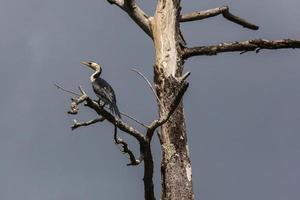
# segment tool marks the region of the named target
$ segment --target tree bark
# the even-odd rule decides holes
[[[183,40],[182,42],[179,26],[179,21],[180,1],[176,0],[160,0],[157,5],[156,12],[151,24],[153,33],[154,42],[156,53],[156,58],[154,68],[154,81],[157,93],[162,103],[159,107],[159,113],[161,117],[169,108],[173,98],[174,98],[180,87],[180,79],[182,75],[183,66],[182,55]],[[162,191],[161,198],[163,200],[194,200],[194,195],[192,187],[192,180],[191,165],[188,150],[185,120],[182,101],[169,120],[162,126],[160,138],[162,149],[161,176]]]

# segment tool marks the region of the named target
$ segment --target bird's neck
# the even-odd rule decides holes
[[[90,77],[90,81],[93,82],[100,76],[101,72],[97,70],[97,71],[94,72]]]

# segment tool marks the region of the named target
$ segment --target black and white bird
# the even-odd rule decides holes
[[[86,62],[80,62],[84,65],[95,71],[90,77],[90,79],[93,89],[95,93],[98,97],[99,99],[98,103],[102,106],[108,105],[111,112],[120,118],[121,118],[121,116],[118,108],[116,102],[116,98],[115,93],[113,89],[110,84],[107,83],[104,79],[100,78],[101,72],[102,72],[102,68],[98,63],[90,61]]]

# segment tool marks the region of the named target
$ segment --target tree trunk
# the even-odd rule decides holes
[[[157,6],[155,15],[151,23],[156,54],[156,58],[154,68],[154,79],[155,85],[159,98],[163,105],[159,105],[159,114],[162,116],[169,107],[173,98],[174,98],[180,87],[180,78],[182,75],[183,66],[182,55],[182,43],[178,20],[180,1],[176,0],[159,0]],[[162,126],[160,138],[162,148],[161,177],[162,191],[161,200],[194,200],[194,194],[192,188],[192,180],[191,165],[188,151],[187,138],[183,106],[182,101],[177,109],[168,121]]]

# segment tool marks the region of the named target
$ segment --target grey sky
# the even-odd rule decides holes
[[[115,89],[120,109],[146,122],[150,122],[156,117],[155,99],[142,80],[129,70],[135,66],[152,79],[153,52],[152,43],[121,10],[103,0],[82,1],[78,0],[0,0],[0,62],[0,86],[2,93],[0,100],[0,200],[52,200],[141,199],[143,195],[142,178],[142,167],[126,167],[127,160],[112,142],[112,126],[106,122],[71,132],[70,127],[73,117],[66,114],[69,104],[69,96],[55,89],[52,83],[57,82],[71,89],[81,85],[92,95],[92,91],[88,78],[90,71],[80,66],[79,61],[92,59],[101,62],[103,66],[103,76]],[[300,86],[300,50],[289,50],[269,51],[263,50],[259,54],[247,53],[241,55],[234,53],[223,54],[215,57],[202,57],[194,58],[186,62],[185,69],[192,72],[190,79],[191,86],[184,99],[193,169],[194,189],[198,199],[221,200],[260,200],[299,200],[300,170]],[[265,38],[270,39],[289,38],[300,39],[299,12],[300,0],[206,1],[184,0],[182,4],[183,12],[207,9],[228,4],[233,12],[260,26],[260,30],[256,32],[244,29],[220,17],[182,25],[183,31],[189,45],[212,44],[220,42],[242,40],[253,38]],[[156,182],[159,182],[159,160],[160,148],[156,139],[153,146],[156,163]],[[82,108],[77,120],[89,120],[96,116],[93,112]],[[154,9],[155,1],[140,2],[144,9],[152,13]],[[160,186],[156,184],[157,194]]]

